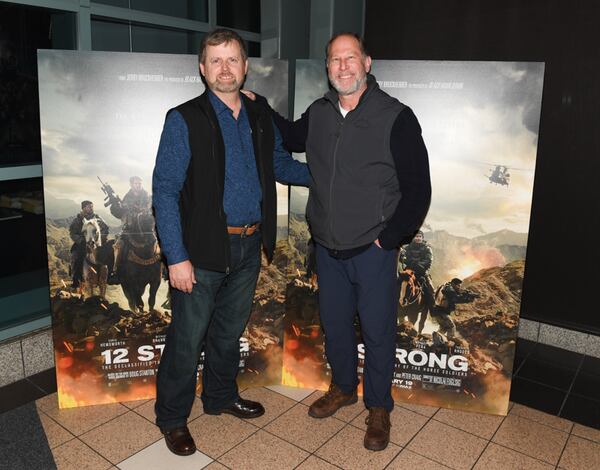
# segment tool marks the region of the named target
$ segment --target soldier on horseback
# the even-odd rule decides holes
[[[83,225],[86,220],[91,220],[95,219],[99,226],[102,243],[105,244],[108,236],[109,229],[108,225],[104,222],[100,216],[94,213],[93,203],[88,200],[81,201],[81,211],[73,220],[69,228],[70,237],[73,242],[71,249],[71,263],[72,287],[77,288],[83,279],[83,265],[86,254],[86,242],[84,234],[82,232]]]
[[[142,181],[140,177],[133,175],[130,179],[130,189],[123,198],[122,200],[111,191],[106,192],[111,214],[115,217],[121,219],[123,226],[122,232],[114,246],[115,260],[114,269],[109,278],[109,284],[118,284],[122,281],[119,275],[119,271],[122,267],[123,260],[127,257],[128,244],[126,243],[129,235],[135,230],[136,218],[140,213],[149,212],[151,208],[151,199],[148,193],[142,186]]]
[[[425,239],[422,231],[418,230],[411,243],[405,246],[400,249],[400,261],[405,269],[409,269],[413,271],[417,279],[418,283],[422,288],[427,300],[427,305],[433,305],[434,297],[434,290],[429,270],[431,267],[433,256],[432,249]]]

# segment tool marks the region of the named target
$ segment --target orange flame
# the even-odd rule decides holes
[[[282,385],[291,386],[291,387],[308,388],[304,383],[300,381],[295,377],[293,373],[284,366],[283,365],[282,372]]]
[[[71,408],[82,406],[85,406],[86,404],[85,400],[78,400],[70,394],[63,392],[59,389],[58,395],[59,407],[60,409]]]
[[[84,374],[87,378],[84,380],[79,380],[61,373],[58,378],[59,383],[58,390],[59,409],[93,405],[114,403],[154,398],[155,396],[155,385],[154,380],[150,380],[146,383],[138,384],[132,384],[124,390],[107,390],[100,381],[90,378],[90,374]]]

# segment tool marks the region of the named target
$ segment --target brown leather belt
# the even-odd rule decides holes
[[[260,223],[256,223],[251,225],[248,224],[244,226],[227,226],[227,230],[229,234],[241,235],[243,237],[250,236],[254,234],[260,228]]]

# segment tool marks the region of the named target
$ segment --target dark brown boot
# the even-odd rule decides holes
[[[367,429],[364,440],[364,447],[370,450],[376,451],[380,451],[385,449],[389,443],[391,422],[390,421],[389,413],[386,409],[379,407],[369,408],[369,415],[366,419]]]
[[[332,383],[330,386],[328,391],[320,398],[315,401],[309,408],[308,414],[312,417],[317,418],[325,418],[333,415],[339,408],[355,404],[358,400],[356,389],[352,394],[346,394],[336,385]]]

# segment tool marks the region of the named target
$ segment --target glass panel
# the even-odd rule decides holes
[[[137,10],[190,19],[204,22],[208,22],[208,4],[207,0],[171,0],[167,2],[163,0],[131,0],[131,8]]]
[[[45,226],[43,206],[42,178],[30,178],[32,179],[4,181],[0,181],[0,229],[3,241],[1,250],[0,277],[0,329],[12,326],[44,316],[49,315],[48,275]]]
[[[76,49],[76,14],[14,4],[0,3],[0,167],[7,167],[41,163],[41,154],[37,68],[37,49]],[[0,181],[0,227],[3,242],[0,251],[0,313],[0,329],[20,324],[49,314],[48,278],[45,229],[41,177],[16,180]]]
[[[4,181],[0,182],[0,229],[3,235],[2,254],[3,261],[0,265],[0,277],[4,276],[42,268],[46,266],[46,256],[42,177],[29,179]]]
[[[198,49],[199,43],[204,34],[202,33],[188,31],[154,27],[133,24],[131,27],[132,35],[132,52],[139,52],[169,53],[190,54],[196,54]]]
[[[95,0],[95,1],[91,3],[98,3],[108,5],[125,8],[129,8],[129,0]]]
[[[168,1],[162,0],[97,0],[93,3],[98,3],[141,11],[195,20],[204,22],[208,22],[208,0],[172,0]]]
[[[157,27],[125,22],[121,22],[104,18],[94,17],[92,21],[92,50],[109,51],[192,54],[196,54],[204,33],[175,29]]]
[[[249,57],[260,57],[261,55],[261,44],[258,42],[247,41],[248,49],[248,53]]]
[[[48,278],[48,272],[46,268],[0,278],[0,312],[0,331],[44,317],[50,319],[50,302]],[[7,336],[5,332],[1,332],[0,335],[4,340]],[[26,333],[27,329],[21,332]]]
[[[46,9],[27,7],[19,5],[0,3],[0,166],[11,166],[32,163],[40,163],[41,157],[37,73],[37,49],[75,49],[75,15],[71,13],[54,12]]]
[[[130,28],[127,22],[110,21],[99,18],[93,18],[91,22],[92,50],[101,51],[113,51],[130,52]]]
[[[260,33],[261,29],[260,14],[260,0],[219,0],[217,3],[217,24],[221,26]]]

